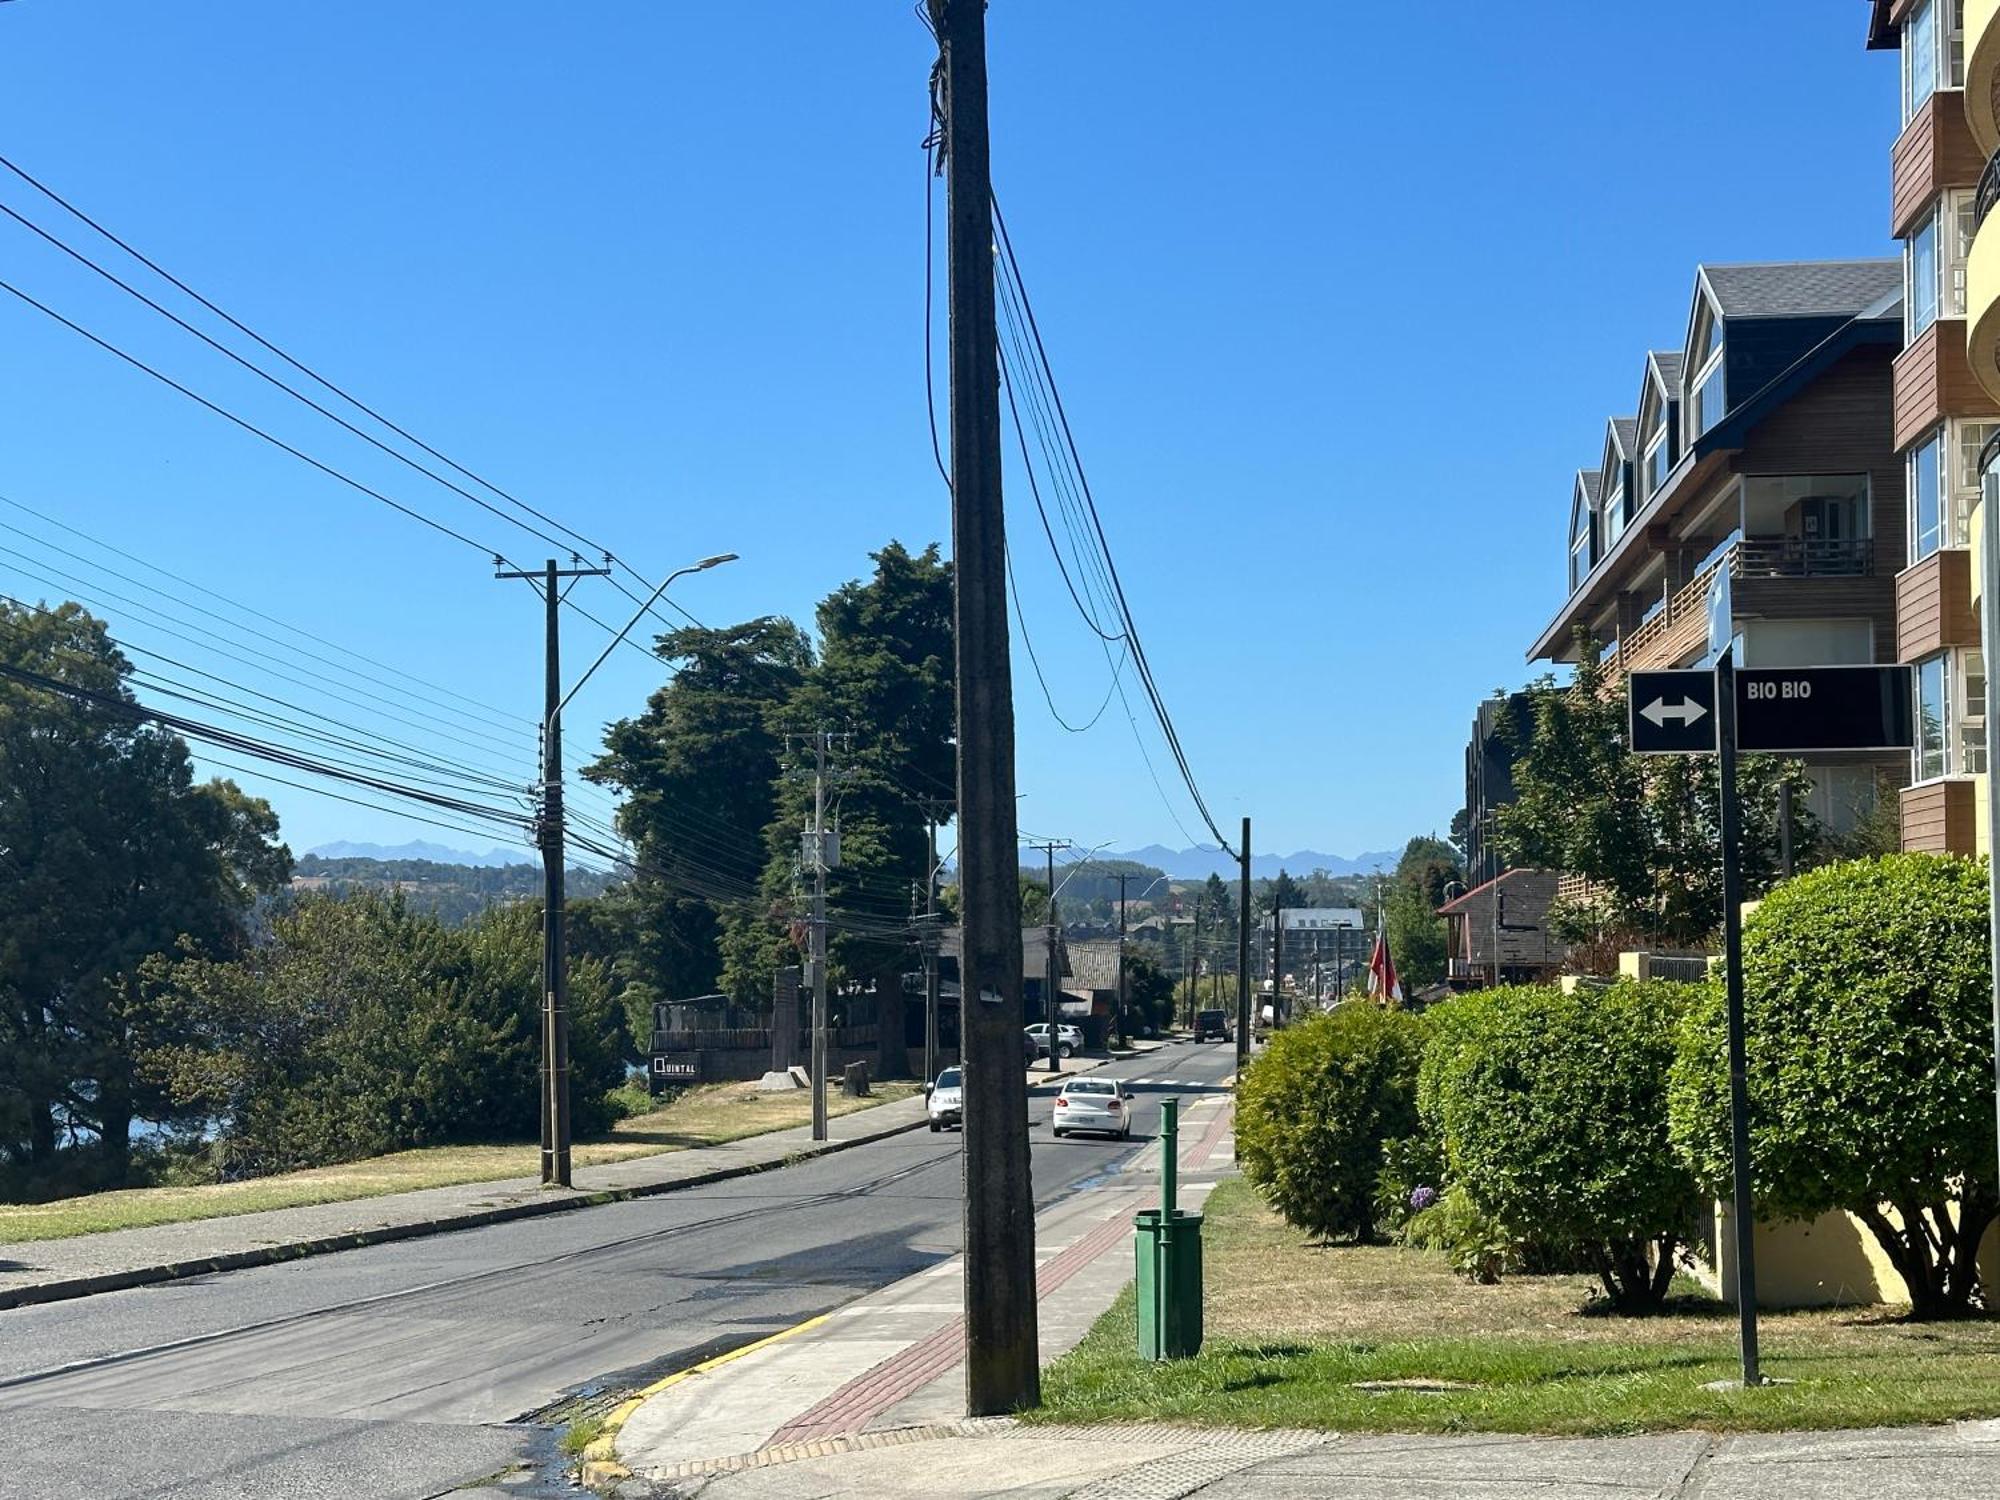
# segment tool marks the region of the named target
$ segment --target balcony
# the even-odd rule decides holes
[[[1967,358],[1973,375],[1989,399],[2000,402],[2000,219],[1991,212],[2000,202],[2000,153],[1989,159],[1975,193],[1975,232],[1967,264],[1966,304],[1967,320]]]
[[[2000,0],[1965,0],[1963,15],[1965,55],[1964,99],[1968,123],[1981,150],[1989,154],[2000,148]]]
[[[1781,578],[1855,578],[1873,575],[1873,542],[1868,538],[1814,539],[1794,537],[1765,538],[1753,537],[1737,541],[1725,555],[1733,579]]]

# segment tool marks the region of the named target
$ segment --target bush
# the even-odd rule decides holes
[[[1912,1310],[1919,1317],[1962,1314],[1972,1306],[1978,1241],[1995,1214],[1995,1132],[1987,886],[1983,866],[1962,859],[1910,854],[1825,866],[1777,887],[1746,924],[1744,969],[1753,1197],[1760,1214],[1797,1220],[1845,1209],[1868,1226],[1906,1283]],[[1702,1182],[1720,1193],[1731,1181],[1725,1003],[1719,982],[1685,1021],[1672,1086],[1672,1133]]]
[[[1672,1149],[1667,1131],[1667,1083],[1675,1052],[1675,1028],[1687,998],[1681,986],[1628,983],[1593,992],[1518,987],[1493,991],[1441,1020],[1438,1047],[1425,1063],[1425,1097],[1443,1140],[1454,1187],[1511,1242],[1592,1267],[1615,1305],[1630,1311],[1660,1306],[1700,1202],[1694,1178]]]
[[[1415,1084],[1426,1026],[1416,1015],[1363,1003],[1349,1003],[1277,1033],[1239,1082],[1236,1124],[1237,1155],[1246,1176],[1291,1224],[1323,1238],[1346,1236],[1365,1242],[1375,1238],[1375,1195],[1386,1143],[1416,1132]]]

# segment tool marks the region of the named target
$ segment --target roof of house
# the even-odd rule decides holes
[[[1558,882],[1554,871],[1525,868],[1514,868],[1503,871],[1493,879],[1476,886],[1438,908],[1439,915],[1461,913],[1495,887],[1511,884],[1538,890],[1545,888],[1552,895]]]
[[[1869,50],[1893,50],[1901,48],[1901,27],[1892,23],[1890,17],[1894,7],[1893,0],[1869,0],[1870,12],[1867,46]]]
[[[1637,436],[1637,416],[1612,418],[1610,425],[1616,446],[1621,453],[1629,457],[1634,450]]]
[[[1582,485],[1586,501],[1594,506],[1601,499],[1601,473],[1597,470],[1579,470],[1577,474],[1578,482]]]
[[[1669,400],[1678,399],[1683,363],[1682,353],[1678,351],[1666,351],[1656,350],[1649,353],[1648,360],[1657,371],[1660,379],[1666,388]]]
[[[1116,987],[1119,944],[1115,940],[1080,940],[1068,944],[1070,989],[1111,989]]]
[[[1752,318],[1860,314],[1884,298],[1901,292],[1903,270],[1899,259],[1879,259],[1720,265],[1702,264],[1697,273],[1712,293],[1724,317]]]

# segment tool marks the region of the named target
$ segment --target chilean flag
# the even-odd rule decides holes
[[[1380,1001],[1400,1003],[1404,997],[1386,940],[1386,932],[1379,929],[1369,964],[1370,992]]]

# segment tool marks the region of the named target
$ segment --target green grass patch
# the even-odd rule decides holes
[[[592,1417],[571,1424],[562,1435],[559,1446],[564,1454],[572,1458],[580,1458],[588,1447],[602,1434],[605,1424],[602,1418]]]
[[[431,1147],[234,1183],[125,1189],[34,1204],[0,1205],[0,1243],[26,1242],[373,1197],[421,1189],[534,1176],[540,1170],[538,1145],[505,1143]],[[808,1091],[765,1093],[746,1083],[692,1088],[650,1111],[619,1120],[606,1135],[573,1148],[574,1166],[586,1167],[730,1141],[810,1123]],[[875,1083],[873,1096],[859,1100],[831,1092],[828,1113],[837,1116],[912,1095],[917,1084]]]
[[[2000,1414],[2000,1321],[1910,1324],[1893,1309],[1830,1309],[1768,1314],[1763,1321],[1763,1369],[1788,1384],[1752,1391],[1703,1389],[1738,1375],[1734,1314],[1702,1295],[1682,1296],[1665,1316],[1626,1318],[1607,1314],[1583,1277],[1522,1277],[1484,1288],[1453,1278],[1439,1256],[1382,1247],[1317,1247],[1276,1220],[1244,1183],[1230,1182],[1209,1197],[1207,1344],[1195,1360],[1153,1365],[1138,1361],[1130,1287],[1077,1348],[1046,1371],[1037,1421],[1155,1420],[1359,1431],[1492,1432],[1606,1435],[1689,1428],[1758,1431],[1928,1423]],[[1450,1389],[1360,1388],[1384,1382],[1432,1382]]]

